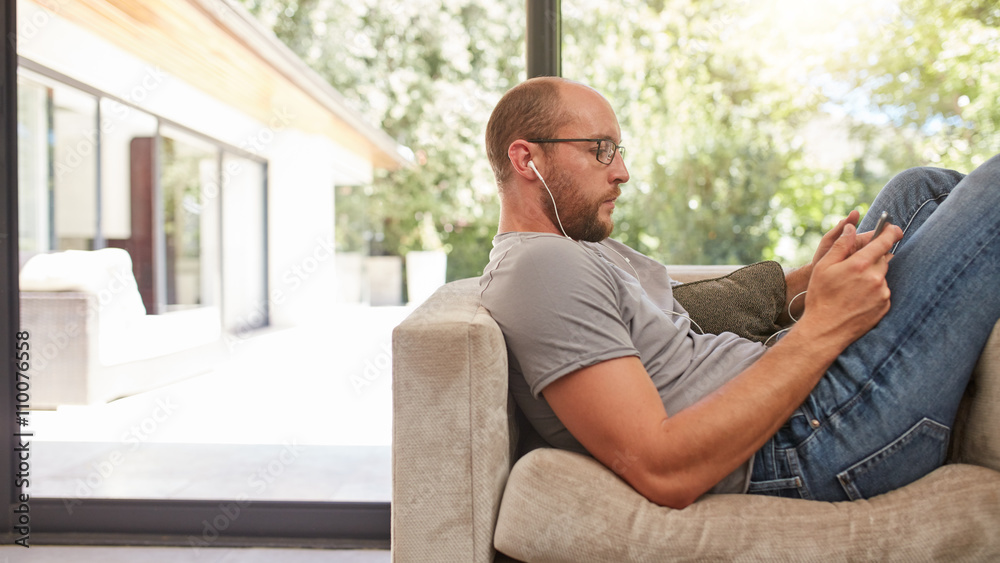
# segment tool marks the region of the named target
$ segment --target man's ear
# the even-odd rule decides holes
[[[529,167],[528,163],[532,161],[531,146],[527,141],[519,139],[513,142],[508,149],[508,155],[514,172],[523,177],[530,180],[538,179],[536,172]]]

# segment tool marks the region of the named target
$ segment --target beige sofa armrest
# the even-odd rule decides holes
[[[94,313],[98,303],[97,296],[91,293],[71,292],[21,292],[19,300],[20,306],[20,330],[28,331],[31,335],[33,349],[31,370],[32,384],[32,407],[39,409],[53,409],[62,404],[86,404],[90,402],[89,375],[91,367],[98,360],[98,321]]]
[[[494,561],[493,535],[501,497],[509,472],[514,438],[510,428],[511,408],[508,398],[506,348],[499,327],[479,304],[478,281],[472,278],[444,285],[399,325],[393,332],[393,436],[392,557],[394,561],[459,561],[476,563]]]

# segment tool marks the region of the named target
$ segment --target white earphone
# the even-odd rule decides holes
[[[534,161],[528,161],[527,166],[533,170],[538,178],[544,183],[544,180],[541,175],[538,171],[537,168],[533,162]]]
[[[554,198],[544,179],[532,161],[528,161],[527,166],[532,169],[548,193],[552,202],[558,224],[564,236],[572,240],[566,233],[562,225],[558,212]],[[601,246],[610,250],[619,256],[631,269],[637,281],[639,281],[639,274],[629,259],[610,246],[604,245],[602,241]],[[690,316],[667,309],[661,309],[664,313],[685,318],[697,328],[701,334],[705,334],[704,330]]]
[[[572,240],[563,228],[554,197],[548,187],[547,184],[535,165],[532,161],[528,161],[527,166],[533,170],[538,178],[542,183],[548,194],[552,203],[555,216],[561,232],[567,238]]]

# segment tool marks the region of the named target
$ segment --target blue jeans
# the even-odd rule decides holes
[[[971,373],[1000,314],[1000,154],[967,175],[935,168],[917,168],[900,174],[886,185],[859,226],[859,231],[870,230],[884,209],[905,232],[889,265],[887,280],[892,293],[891,310],[874,328],[846,349],[786,424],[755,454],[749,493],[832,501],[868,498],[912,483],[944,463],[956,412]]]

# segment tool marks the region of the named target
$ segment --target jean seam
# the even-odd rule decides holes
[[[949,192],[925,200],[918,205],[914,212],[910,214],[907,220],[906,225],[902,227],[903,236],[905,236],[914,219],[927,204],[931,202],[938,202],[947,198],[950,194],[950,189]],[[893,246],[891,252],[895,253],[898,246],[902,241],[902,240],[896,242]]]
[[[851,500],[856,500],[865,497],[856,486],[856,480],[852,478],[867,475],[871,464],[880,460],[911,443],[918,433],[924,433],[939,439],[946,447],[951,434],[951,428],[947,425],[928,417],[923,417],[906,431],[881,448],[850,466],[836,475],[838,481]]]
[[[797,491],[800,497],[806,500],[812,500],[813,496],[808,486],[799,462],[797,448],[792,448],[785,451],[786,461],[788,465],[789,473],[795,475],[794,479],[797,486]]]
[[[1000,234],[1000,227],[995,225],[990,229],[984,232],[985,236],[982,243],[976,247],[975,251],[965,256],[965,260],[953,267],[947,280],[940,280],[935,290],[939,294],[945,294],[954,287],[959,274],[967,269],[976,259]],[[873,377],[868,380],[873,380],[875,374],[881,373],[883,366],[898,354],[904,343],[910,339],[925,322],[931,313],[935,312],[941,300],[936,300],[922,308],[922,315],[913,322],[909,323],[907,331],[896,338],[890,353],[886,355],[885,359],[873,372]],[[941,285],[942,281],[946,285]]]

